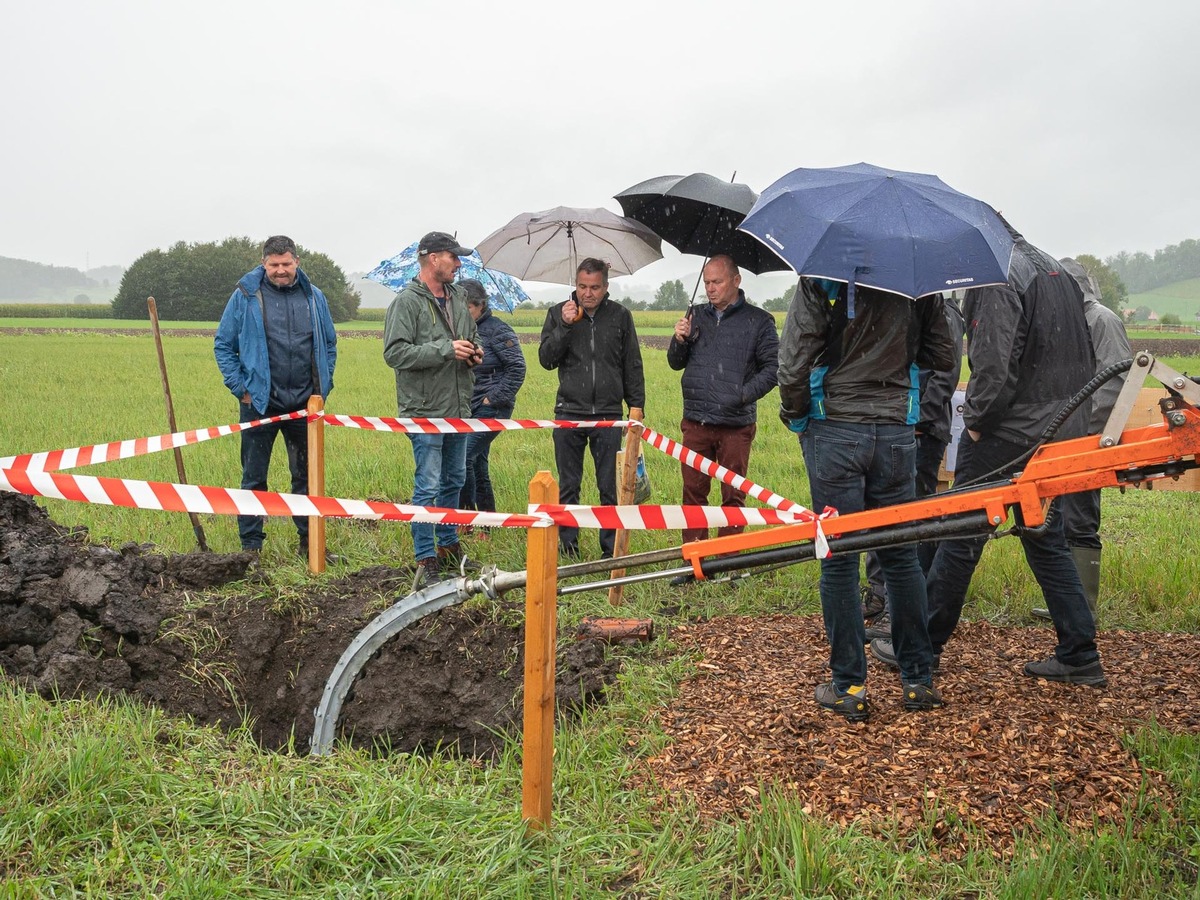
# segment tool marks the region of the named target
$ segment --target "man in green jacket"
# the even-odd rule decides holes
[[[454,236],[441,232],[430,232],[418,244],[419,272],[397,295],[386,312],[384,333],[384,360],[395,370],[398,417],[469,418],[474,379],[470,369],[482,360],[483,353],[463,290],[453,282],[462,261],[458,258],[474,252],[459,245]],[[455,509],[465,478],[466,435],[410,433],[415,462],[412,504]],[[455,524],[410,523],[415,557],[426,584],[440,580],[442,568],[457,568],[464,563]]]

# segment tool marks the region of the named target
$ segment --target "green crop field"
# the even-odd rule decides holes
[[[121,701],[51,703],[0,682],[0,895],[8,897],[79,896],[732,897],[1091,897],[1196,897],[1200,837],[1200,736],[1132,722],[1124,745],[1175,789],[1180,801],[1168,810],[1130,787],[1128,826],[1073,831],[1045,811],[1030,811],[1030,828],[1003,857],[971,850],[964,858],[944,859],[931,852],[942,811],[932,800],[927,818],[879,836],[823,819],[798,800],[770,793],[747,818],[704,819],[685,798],[633,780],[640,759],[662,747],[655,717],[695,668],[667,639],[656,652],[631,654],[611,701],[558,730],[553,833],[526,837],[520,825],[520,747],[511,743],[494,766],[447,755],[377,757],[349,750],[321,760],[262,752],[248,735],[167,722],[161,713]],[[0,334],[1,457],[168,432],[153,341],[146,335],[58,333],[45,335]],[[1200,560],[1191,537],[1200,518],[1200,495],[1165,491],[1113,493],[1105,498],[1105,629],[1200,632]],[[628,615],[658,615],[665,602],[683,604],[677,618],[819,612],[816,566],[799,564],[741,589],[705,584],[684,595],[659,582],[629,588]],[[403,435],[327,428],[327,495],[406,501],[412,484],[412,453]],[[236,422],[238,405],[221,384],[208,337],[179,337],[164,341],[180,430]],[[973,582],[966,615],[1000,624],[1024,624],[1041,598],[1015,540],[992,544]],[[93,541],[149,541],[170,552],[194,549],[187,516],[41,500],[58,523],[88,526]],[[374,337],[341,340],[330,412],[394,416],[394,378]],[[762,400],[750,478],[798,502],[808,503],[806,477],[796,441],[776,420],[777,394]],[[530,477],[554,466],[549,432],[504,433],[492,447],[492,472],[501,509],[524,511]],[[412,560],[407,526],[328,520],[328,543],[354,567]],[[647,423],[670,436],[678,436],[680,377],[666,366],[664,351],[646,349]],[[189,482],[235,488],[240,476],[236,436],[184,449]],[[291,524],[269,523],[264,563],[278,580],[297,584],[309,578],[294,556]],[[529,373],[515,415],[550,418],[556,382],[526,345]],[[83,474],[175,481],[173,456],[163,453],[77,470]],[[655,502],[679,502],[679,464],[646,448]],[[508,570],[524,569],[525,532],[494,534],[485,560]],[[606,605],[600,594],[562,598],[559,619],[564,628]],[[213,550],[238,549],[232,518],[201,516]],[[678,545],[676,533],[636,532],[631,551]],[[270,488],[288,487],[283,450],[277,446]],[[1163,360],[1177,369],[1200,370],[1198,356]],[[1123,683],[1112,695],[1138,691],[1138,683]],[[585,477],[584,504],[598,499]],[[862,759],[864,780],[879,760]],[[595,552],[594,535],[583,534],[584,549]]]

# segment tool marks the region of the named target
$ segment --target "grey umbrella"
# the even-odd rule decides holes
[[[646,226],[602,208],[558,208],[521,214],[477,244],[476,248],[485,265],[521,279],[573,285],[579,260],[590,257],[599,258],[609,263],[611,276],[629,274],[662,257],[660,238]]]

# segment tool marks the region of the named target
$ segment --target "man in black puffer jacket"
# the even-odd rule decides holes
[[[741,274],[731,257],[718,254],[707,263],[702,273],[709,304],[700,306],[679,321],[666,355],[671,369],[684,370],[681,382],[684,408],[681,426],[682,445],[745,477],[752,443],[756,430],[757,402],[775,387],[778,362],[778,339],[773,315],[748,303],[741,288]],[[684,505],[707,505],[712,477],[681,462]],[[744,507],[746,493],[721,483],[721,506]],[[707,529],[685,529],[681,534],[684,543],[708,538]],[[718,536],[740,533],[742,526],[721,526]]]

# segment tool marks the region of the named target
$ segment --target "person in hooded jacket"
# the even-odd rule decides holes
[[[1067,402],[1090,380],[1096,368],[1080,290],[1058,261],[1012,232],[1016,244],[1009,267],[1009,284],[967,290],[963,306],[970,371],[963,414],[965,428],[960,441],[955,472],[955,487],[986,479],[1008,478],[1018,471]],[[1025,555],[1054,622],[1058,641],[1053,656],[1024,665],[1025,676],[1072,684],[1103,686],[1107,683],[1095,640],[1095,622],[1064,536],[1060,500],[1054,500],[1043,528],[1019,532]],[[984,537],[941,540],[928,575],[929,633],[937,659],[957,626],[973,574],[988,538]],[[1055,439],[1064,440],[1086,434],[1091,406],[1085,403],[1059,427]],[[871,653],[888,664],[896,657],[889,641],[872,640]]]
[[[815,511],[831,507],[843,515],[914,500],[917,445],[914,430],[918,414],[919,368],[941,371],[962,364],[951,341],[940,293],[913,299],[866,287],[802,277],[788,313],[780,343],[778,374],[782,419],[800,438]],[[821,560],[820,595],[830,654],[831,680],[815,688],[817,704],[854,721],[869,717],[864,627],[858,591],[859,553],[842,553]],[[932,650],[926,624],[926,591],[914,546],[898,546],[878,550],[888,589],[902,684],[903,706],[910,710],[930,710],[944,703],[933,682]]]
[[[469,418],[474,381],[471,369],[484,358],[475,323],[468,311],[465,291],[453,282],[463,257],[473,253],[446,232],[429,232],[418,242],[419,272],[395,297],[385,313],[383,357],[395,372],[398,417],[443,418]],[[414,455],[413,505],[456,509],[465,477],[466,434],[409,433]],[[418,574],[428,585],[441,579],[443,571],[476,565],[462,554],[456,524],[410,523]]]
[[[749,303],[740,287],[741,275],[731,256],[717,254],[702,269],[708,303],[689,311],[677,324],[667,351],[667,362],[673,370],[682,370],[683,417],[680,425],[683,445],[745,478],[757,425],[757,402],[774,388],[778,363],[778,339],[773,315]],[[681,462],[683,505],[707,505],[713,477]],[[721,506],[744,507],[745,492],[721,483]],[[686,543],[707,538],[707,528],[683,529],[682,540]],[[717,536],[741,533],[743,526],[722,526]]]
[[[641,353],[631,312],[608,296],[608,263],[588,257],[577,265],[575,292],[565,301],[549,309],[540,335],[539,362],[546,370],[557,370],[559,384],[554,410],[556,419],[592,421],[622,418],[623,404],[628,405],[630,418],[641,419],[645,400],[645,388]],[[624,432],[616,428],[554,429],[555,459],[560,481],[560,499],[563,504],[579,503],[585,448],[590,448],[601,505],[612,505],[617,503],[616,458]],[[560,552],[569,557],[579,557],[578,528],[563,526],[559,532]],[[601,558],[612,558],[615,544],[615,530],[599,530]]]
[[[1080,577],[1089,606],[1096,616],[1100,585],[1102,545],[1099,534],[1101,515],[1101,489],[1062,496],[1061,505],[1065,538]],[[1095,281],[1077,260],[1065,258],[1060,261],[1063,269],[1077,282],[1084,296],[1084,313],[1096,361],[1096,373],[1133,356],[1132,348],[1120,316],[1101,303]],[[1101,433],[1114,407],[1126,377],[1122,374],[1107,381],[1092,397],[1092,412],[1087,434],[1096,435]],[[1050,618],[1049,609],[1035,608],[1032,613],[1041,618]]]
[[[243,276],[227,302],[216,331],[213,351],[225,385],[239,401],[239,421],[243,423],[304,409],[314,392],[327,399],[333,388],[333,374],[337,356],[337,339],[327,300],[300,267],[297,246],[290,237],[279,235],[268,238],[263,247],[262,264]],[[266,490],[270,458],[276,437],[282,434],[287,452],[293,494],[308,494],[307,421],[298,419],[241,431],[242,490]],[[242,550],[261,551],[265,537],[264,516],[238,515],[238,529]],[[308,517],[293,517],[299,538],[298,554],[308,558]]]
[[[503,419],[512,417],[516,396],[526,377],[526,363],[516,334],[508,324],[495,317],[489,307],[487,291],[481,282],[473,278],[458,282],[466,293],[469,313],[474,320],[483,349],[482,361],[473,369],[474,385],[470,415],[475,418]],[[496,506],[489,468],[490,447],[500,432],[488,431],[468,434],[466,442],[466,479],[462,490],[460,508],[495,512]]]

